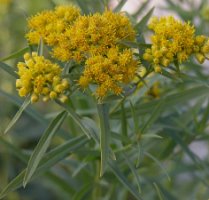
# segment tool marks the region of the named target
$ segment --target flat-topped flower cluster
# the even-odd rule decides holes
[[[144,59],[152,63],[153,67],[154,67],[155,71],[160,72],[162,66],[165,67],[169,66],[175,60],[181,63],[185,61],[193,54],[194,54],[198,62],[202,64],[207,57],[207,55],[209,52],[209,41],[206,36],[202,35],[195,36],[195,28],[189,22],[185,23],[178,20],[171,16],[166,16],[168,17],[163,17],[159,18],[155,17],[152,18],[150,23],[147,27],[155,33],[151,36],[152,47],[147,49],[146,50],[143,56]]]
[[[125,85],[130,84],[138,75],[142,78],[147,75],[146,66],[141,65],[140,58],[149,62],[149,64],[155,72],[161,72],[162,67],[166,67],[173,63],[177,62],[181,63],[189,59],[190,55],[195,55],[198,62],[202,63],[208,58],[209,48],[209,41],[207,37],[202,35],[195,36],[195,28],[189,23],[182,22],[171,16],[158,18],[154,16],[147,27],[155,33],[151,37],[151,47],[146,49],[142,55],[137,54],[132,47],[124,45],[123,40],[135,43],[137,32],[134,28],[129,19],[124,13],[115,13],[106,9],[103,13],[98,13],[87,15],[81,15],[80,10],[73,6],[58,6],[54,10],[44,11],[28,19],[28,32],[25,36],[31,45],[38,45],[41,39],[48,48],[52,57],[58,61],[66,63],[72,60],[78,64],[79,70],[79,74],[76,79],[70,81],[84,90],[92,84],[91,90],[98,99],[102,99],[109,94],[121,95]],[[34,53],[30,54],[26,53],[24,57],[25,63],[18,63],[18,74],[21,78],[17,80],[17,86],[20,96],[24,96],[31,95],[31,101],[36,102],[41,96],[43,100],[54,99],[58,98],[64,102],[68,99],[67,95],[70,89],[69,79],[62,79],[62,68],[41,56]],[[139,75],[139,71],[143,71],[143,75]]]
[[[113,93],[117,95],[121,94],[123,85],[132,81],[137,69],[137,62],[134,58],[132,50],[119,44],[119,41],[124,40],[134,41],[136,33],[129,19],[123,13],[116,13],[106,10],[103,14],[98,13],[82,16],[78,8],[71,6],[57,6],[54,11],[44,11],[28,19],[28,24],[29,32],[25,35],[30,44],[38,44],[41,37],[45,44],[52,48],[51,55],[58,60],[62,62],[67,62],[73,60],[83,64],[84,68],[79,79],[77,81],[78,85],[83,89],[87,88],[90,84],[96,84],[97,88],[95,94],[98,98],[102,98],[109,93]]]

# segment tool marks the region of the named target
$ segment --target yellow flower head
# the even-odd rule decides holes
[[[185,23],[175,19],[171,16],[166,17],[162,17],[160,18],[154,17],[151,21],[148,26],[155,34],[151,36],[152,46],[150,49],[147,49],[143,56],[144,59],[148,61],[153,63],[154,68],[158,68],[160,65],[166,67],[175,59],[176,59],[181,63],[186,60],[187,60],[189,56],[193,53],[193,49],[195,40],[195,36],[194,35],[195,31],[194,27],[189,24],[191,23]]]
[[[122,88],[123,84],[130,83],[133,79],[136,73],[137,69],[137,61],[134,60],[132,51],[127,49],[121,52],[119,50],[116,46],[112,48],[110,48],[106,55],[95,55],[87,59],[84,71],[78,82],[81,88],[86,88],[91,83],[97,85],[96,95],[98,98],[102,98],[107,95],[108,91],[118,95],[122,93]]]
[[[62,70],[59,65],[52,63],[50,60],[46,59],[42,56],[38,56],[37,53],[33,52],[31,56],[29,53],[24,54],[24,58],[25,62],[19,62],[17,66],[18,70],[18,74],[20,78],[16,80],[16,86],[21,97],[24,97],[28,95],[31,95],[31,101],[34,102],[38,101],[40,96],[42,96],[44,101],[45,100],[58,98],[61,99],[66,99],[65,91],[69,88],[69,84],[67,80],[61,78],[61,74]]]
[[[72,24],[75,20],[80,14],[80,10],[78,8],[71,6],[57,6],[54,11],[44,11],[28,19],[28,23],[29,33],[26,34],[26,37],[31,44],[38,44],[40,40],[41,37],[47,45],[52,46],[56,44],[59,40],[59,39]]]
[[[88,16],[81,16],[77,19],[72,27],[67,30],[64,36],[60,40],[58,45],[54,49],[53,53],[56,58],[62,61],[67,61],[73,59],[77,61],[81,61],[86,59],[91,55],[105,54],[109,48],[114,47],[119,41],[124,39],[133,41],[135,37],[135,32],[128,18],[120,13],[114,13],[111,11],[106,11],[102,14],[98,13]]]
[[[205,60],[206,59],[208,59],[209,49],[209,38],[203,35],[199,35],[195,37],[195,42],[194,49],[195,57],[198,62],[202,64]]]

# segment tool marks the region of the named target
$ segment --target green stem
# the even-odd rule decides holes
[[[100,139],[101,157],[101,161],[100,176],[102,176],[104,174],[108,159],[109,153],[109,140],[110,132],[109,119],[109,115],[108,108],[107,104],[98,104],[97,107],[99,117],[100,125]]]

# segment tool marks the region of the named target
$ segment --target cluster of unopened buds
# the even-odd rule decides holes
[[[16,80],[16,87],[18,88],[19,94],[20,96],[24,97],[30,95],[31,95],[31,102],[33,103],[38,101],[40,97],[41,95],[43,100],[44,101],[48,101],[50,99],[55,99],[57,98],[64,102],[67,100],[67,96],[65,94],[67,90],[69,87],[69,83],[67,79],[62,79],[61,76],[62,71],[59,65],[52,63],[50,60],[46,59],[42,56],[38,56],[36,52],[32,52],[32,54],[26,53],[24,57],[25,62],[19,62],[17,66],[18,68],[18,74],[21,78]]]
[[[156,72],[161,72],[162,67],[168,67],[172,63],[176,61],[180,63],[184,62],[184,61],[188,60],[191,55],[194,55],[198,62],[202,64],[207,58],[207,54],[209,53],[209,40],[206,36],[202,35],[195,36],[195,30],[194,26],[190,25],[190,23],[185,23],[175,19],[171,16],[166,17],[160,17],[162,18],[153,17],[151,21],[148,26],[154,33],[151,37],[152,44],[151,48],[146,49],[143,55],[143,59],[151,63],[153,67]]]
[[[198,61],[198,62],[202,64],[205,60],[206,59],[208,59],[209,47],[209,40],[206,36],[202,35],[198,36],[196,36],[194,44],[194,50],[195,56]]]

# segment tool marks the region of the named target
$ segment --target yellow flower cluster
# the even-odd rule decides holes
[[[198,62],[202,64],[205,60],[206,59],[208,59],[209,47],[209,38],[205,37],[207,36],[201,35],[199,35],[195,37],[194,46],[194,50],[195,56],[198,61]]]
[[[203,60],[202,56],[203,56],[209,52],[205,45],[208,46],[205,40],[199,38],[203,38],[200,36],[195,37],[195,31],[194,27],[189,24],[191,23],[184,23],[178,20],[171,16],[166,17],[160,17],[162,18],[153,17],[149,25],[148,24],[149,29],[153,30],[154,34],[151,37],[152,47],[147,49],[146,50],[143,56],[144,59],[152,63],[155,71],[160,72],[161,70],[161,66],[167,67],[171,63],[176,60],[180,63],[188,59],[189,56],[194,53],[196,54],[198,58],[197,60],[202,62]],[[204,52],[201,51],[204,45]]]
[[[128,18],[120,13],[114,13],[111,11],[106,11],[102,14],[97,13],[89,16],[80,16],[75,22],[73,26],[66,31],[65,36],[61,38],[59,44],[54,48],[53,53],[56,58],[62,61],[67,61],[73,59],[79,62],[83,61],[87,58],[92,55],[105,54],[111,47],[115,47],[119,41],[124,39],[128,40],[133,41],[135,37],[135,32]]]
[[[41,37],[45,43],[50,46],[52,46],[58,43],[60,38],[62,38],[66,31],[80,14],[80,10],[78,8],[71,6],[57,6],[54,11],[44,11],[28,19],[28,23],[29,33],[26,34],[26,37],[31,44],[38,44],[40,40]]]
[[[126,49],[121,52],[118,47],[113,47],[108,50],[106,56],[100,55],[96,55],[91,57],[86,60],[85,68],[83,74],[80,78],[78,83],[82,88],[86,88],[90,83],[96,84],[98,86],[96,92],[96,97],[102,98],[107,95],[108,92],[112,92],[117,95],[122,94],[122,84],[129,83],[133,79],[137,69],[137,61],[134,60],[131,50]]]
[[[28,95],[31,95],[31,102],[37,102],[41,96],[43,97],[43,101],[46,101],[50,99],[54,99],[58,98],[63,102],[67,101],[67,97],[65,94],[66,90],[69,88],[69,84],[67,79],[63,79],[61,78],[61,74],[62,70],[59,65],[55,64],[54,64],[49,60],[46,59],[42,56],[38,56],[37,53],[33,52],[31,56],[28,52],[24,56],[24,58],[25,62],[19,62],[17,66],[18,68],[18,74],[20,78],[16,80],[16,87],[18,88],[19,96],[24,97]]]
[[[85,64],[84,69],[78,81],[79,86],[82,88],[86,88],[91,84],[97,84],[96,94],[99,98],[103,98],[108,92],[111,92],[118,95],[122,93],[122,85],[131,82],[137,71],[137,62],[134,60],[132,51],[119,44],[121,40],[135,41],[135,32],[128,18],[121,13],[115,13],[107,10],[103,13],[96,13],[91,15],[83,16],[80,15],[79,10],[73,7],[67,7],[61,6],[52,11],[45,11],[29,19],[28,24],[30,31],[26,36],[30,43],[34,44],[38,44],[41,36],[43,39],[44,43],[52,47],[52,55],[60,61],[67,62],[70,60],[74,60],[79,63]]]

